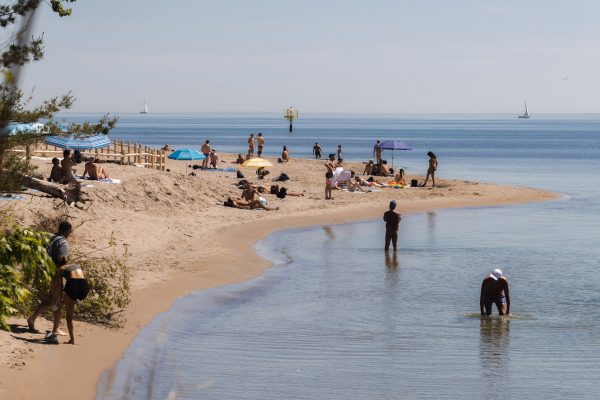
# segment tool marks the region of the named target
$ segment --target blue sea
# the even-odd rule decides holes
[[[394,153],[395,163],[414,173],[424,173],[429,149],[438,155],[440,176],[539,188],[562,193],[561,200],[514,206],[431,211],[403,216],[397,254],[384,254],[381,220],[289,230],[273,234],[256,245],[256,251],[273,262],[273,267],[260,277],[243,283],[197,292],[180,299],[169,311],[153,318],[114,367],[104,373],[98,385],[97,399],[595,399],[600,398],[600,244],[600,115],[538,116],[523,121],[507,115],[446,116],[372,115],[305,115],[296,122],[293,133],[288,133],[286,122],[278,115],[233,114],[123,115],[111,136],[158,146],[197,147],[208,138],[219,151],[242,152],[247,134],[261,132],[267,137],[266,155],[278,155],[285,144],[296,157],[310,157],[313,143],[320,142],[326,154],[342,144],[346,160],[368,160],[375,140],[400,139],[414,150]],[[502,268],[510,283],[513,315],[509,318],[479,316],[480,281],[495,268]],[[67,121],[95,116],[69,115]]]

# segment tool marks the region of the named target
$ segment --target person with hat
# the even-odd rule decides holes
[[[392,242],[394,251],[397,251],[397,242],[398,236],[399,224],[401,220],[401,214],[395,210],[397,205],[396,201],[392,200],[389,205],[389,210],[384,213],[383,218],[386,224],[385,245],[385,251],[388,251],[390,246],[390,242]]]
[[[481,288],[480,301],[480,305],[481,315],[491,315],[492,311],[492,304],[496,304],[500,316],[501,315],[510,315],[510,302],[509,287],[507,279],[503,275],[501,269],[495,269],[492,273],[483,280]]]

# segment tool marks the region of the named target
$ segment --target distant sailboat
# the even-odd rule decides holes
[[[525,110],[524,114],[518,116],[518,118],[522,119],[526,119],[530,118],[530,115],[528,111],[527,102],[525,102]]]
[[[140,114],[146,114],[148,113],[148,109],[145,99],[144,102],[144,106],[142,111],[140,111]]]

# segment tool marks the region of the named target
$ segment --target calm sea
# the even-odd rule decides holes
[[[146,143],[197,147],[206,137],[225,152],[242,151],[247,133],[262,131],[267,138],[268,154],[278,154],[280,145],[287,144],[295,155],[308,156],[313,142],[320,141],[326,152],[342,143],[348,159],[369,159],[374,139],[402,139],[415,150],[396,154],[396,162],[412,172],[424,172],[428,149],[438,154],[441,176],[543,188],[565,194],[561,200],[532,205],[433,211],[403,217],[397,256],[385,256],[381,220],[292,230],[274,234],[257,245],[257,251],[275,263],[263,276],[244,283],[198,292],[180,299],[169,312],[159,315],[143,330],[116,366],[104,374],[98,386],[98,399],[595,399],[600,398],[600,279],[600,116],[542,116],[523,121],[509,116],[307,116],[299,121],[293,134],[287,133],[285,122],[275,115],[123,115],[114,136]],[[508,319],[479,317],[479,283],[493,268],[501,268],[510,280],[513,317]]]

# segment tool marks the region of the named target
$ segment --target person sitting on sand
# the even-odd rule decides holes
[[[282,162],[286,163],[288,162],[290,157],[289,156],[289,151],[288,151],[286,146],[283,146],[282,155],[281,157],[282,161]]]
[[[251,201],[255,199],[255,197],[258,197],[259,195],[258,191],[255,186],[251,185],[250,182],[246,182],[246,184],[242,193],[241,196],[242,199],[247,201]]]
[[[265,167],[259,167],[256,172],[258,176],[258,179],[264,179],[264,177],[270,174],[270,170],[269,172]]]
[[[394,179],[396,183],[400,185],[405,186],[407,185],[404,176],[404,171],[403,169],[399,169],[398,173],[396,174]]]
[[[109,178],[108,174],[102,166],[95,164],[99,159],[91,157],[85,165],[85,169],[82,178],[85,178],[88,174],[90,180],[96,180]]]
[[[435,154],[430,151],[426,154],[429,156],[429,161],[427,173],[426,178],[424,182],[421,186],[425,187],[427,183],[430,176],[431,176],[432,182],[432,187],[435,187],[435,173],[437,169],[438,165],[437,158]]]
[[[218,156],[216,153],[216,149],[213,148],[209,156],[210,160],[210,167],[214,168],[215,170],[217,167],[218,160]]]
[[[390,175],[390,171],[388,166],[387,165],[387,161],[385,160],[383,160],[381,164],[381,169],[380,173],[382,177],[383,176],[386,177]]]
[[[242,153],[239,153],[237,159],[235,161],[236,164],[243,164],[245,161],[242,155],[240,154]]]
[[[61,161],[61,167],[62,171],[61,175],[62,177],[60,183],[67,184],[73,180],[74,178],[73,172],[73,168],[76,166],[76,162],[71,158],[71,152],[68,148],[63,151],[63,158]]]
[[[369,162],[365,164],[365,167],[363,171],[363,175],[373,175],[373,172],[374,164],[373,160],[369,160]]]
[[[363,191],[363,190],[359,182],[355,181],[357,177],[354,171],[351,171],[351,175],[350,179],[346,182],[346,184],[348,191],[352,192],[359,191]]]
[[[53,166],[51,170],[50,176],[48,179],[49,182],[54,182],[59,183],[62,179],[62,169],[60,165],[60,160],[56,157],[51,160],[53,161],[52,162]]]
[[[254,200],[248,201],[238,198],[233,199],[229,198],[225,203],[225,205],[230,207],[244,209],[251,209],[249,210],[258,209],[263,209],[267,211],[274,211],[279,210],[280,207],[270,208],[265,205],[259,200]]]
[[[481,315],[491,315],[492,311],[492,305],[495,304],[500,315],[510,315],[510,299],[508,281],[502,274],[501,269],[495,269],[491,274],[482,281],[480,297],[480,307]]]

